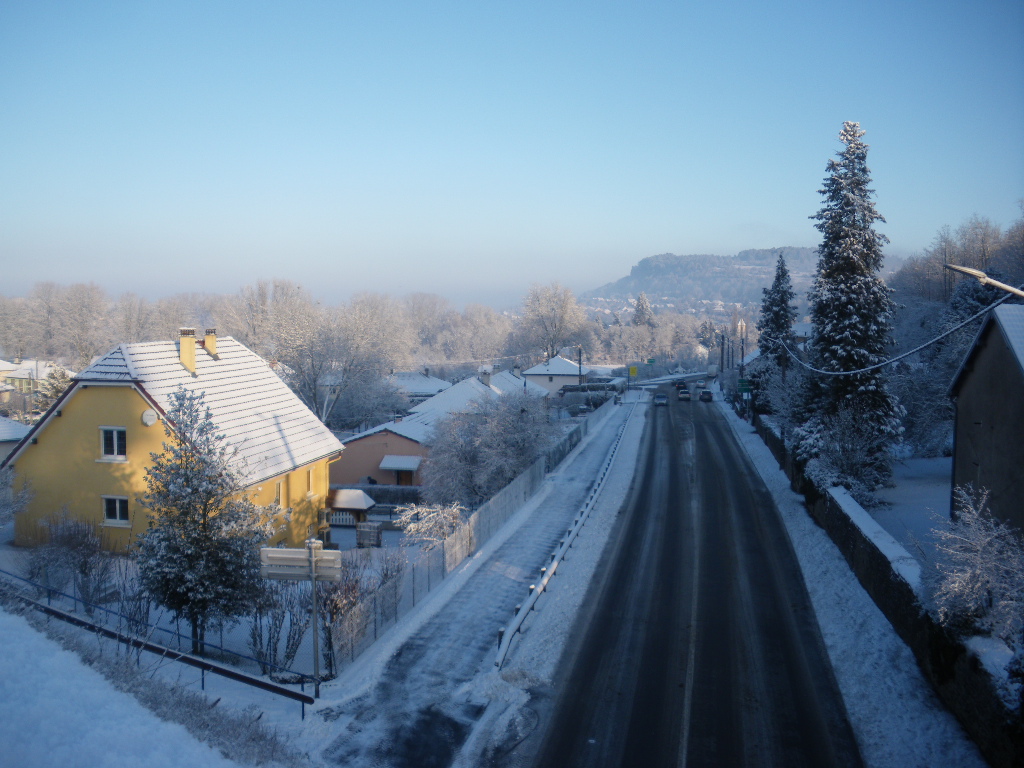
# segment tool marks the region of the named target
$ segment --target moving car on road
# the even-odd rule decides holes
[[[683,388],[678,391],[678,399],[681,401],[691,401],[691,391],[687,388]]]
[[[668,399],[666,394],[661,393],[655,393],[653,400],[655,406],[667,406]]]
[[[708,389],[702,389],[699,395],[699,400],[703,402],[713,402],[713,394],[712,390]]]

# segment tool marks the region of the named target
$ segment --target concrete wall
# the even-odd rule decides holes
[[[923,607],[911,585],[895,571],[890,560],[843,509],[832,494],[820,491],[804,477],[801,465],[788,454],[780,437],[755,418],[757,431],[789,477],[794,490],[804,495],[809,513],[837,545],[863,587],[914,654],[922,671],[947,707],[960,721],[992,766],[999,768],[1024,765],[1024,723],[1020,714],[1008,709],[1001,700],[992,677],[959,638],[937,623]]]

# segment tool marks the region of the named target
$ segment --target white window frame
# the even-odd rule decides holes
[[[103,525],[107,527],[130,527],[131,523],[128,497],[120,496],[105,495],[101,497],[102,503]],[[116,506],[117,518],[112,518],[108,517],[108,501],[120,502]],[[120,517],[123,511],[124,518]]]
[[[127,429],[123,426],[99,426],[100,452],[100,458],[96,461],[122,463],[127,462]],[[116,433],[119,432],[123,434],[125,454],[120,454],[116,453],[110,454],[106,453],[106,435],[108,431],[114,432],[114,450],[117,451],[117,438]]]

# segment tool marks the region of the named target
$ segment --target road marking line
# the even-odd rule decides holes
[[[689,742],[694,680],[694,669],[696,649],[696,630],[698,595],[698,582],[700,558],[700,501],[696,492],[697,482],[690,484],[691,505],[694,512],[694,547],[690,624],[686,669],[686,681],[684,695],[682,733],[678,765],[682,768],[686,768]],[[692,438],[695,440],[695,429]],[[691,458],[693,449],[691,444]],[[695,481],[697,476],[694,472]]]

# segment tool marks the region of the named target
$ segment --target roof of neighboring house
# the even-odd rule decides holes
[[[979,341],[989,332],[989,328],[994,324],[999,327],[1018,365],[1018,371],[1024,375],[1024,305],[1014,304],[1002,304],[989,313],[952,381],[950,392],[954,397],[957,393],[963,376],[969,370],[971,362],[979,348]]]
[[[450,413],[463,411],[467,409],[472,402],[483,396],[494,397],[501,393],[492,386],[485,385],[477,376],[472,376],[461,381],[410,409],[410,414],[435,414],[435,419]]]
[[[435,422],[449,414],[467,410],[472,402],[482,397],[497,397],[502,393],[497,387],[484,385],[479,378],[474,376],[463,380],[412,408],[409,415],[399,420],[387,422],[346,439],[346,444],[379,432],[388,431],[419,443],[425,443],[429,438]]]
[[[0,360],[0,373],[13,370],[19,367],[17,364],[3,360]]]
[[[45,379],[54,368],[63,368],[52,361],[48,361],[27,359],[18,364],[11,364],[10,369],[5,366],[0,366],[0,370],[4,371],[4,376],[8,378],[30,379],[39,380]],[[75,372],[65,369],[69,376],[73,376]]]
[[[265,360],[231,337],[219,337],[216,357],[209,355],[199,343],[196,350],[196,375],[192,375],[180,362],[177,342],[167,341],[119,345],[75,377],[76,385],[69,389],[68,396],[72,396],[79,383],[135,384],[147,399],[165,414],[170,408],[170,397],[179,387],[204,393],[204,401],[219,432],[229,444],[238,447],[239,467],[249,483],[255,483],[339,452],[343,446],[271,369]],[[36,427],[41,428],[47,422],[44,418]]]
[[[571,375],[579,375],[581,371],[579,364],[560,356],[556,356],[523,372],[523,375],[558,375],[562,376]],[[590,372],[590,368],[583,364],[581,372],[585,375]]]
[[[429,397],[437,394],[451,387],[450,382],[416,371],[396,372],[389,376],[389,381],[397,388],[411,397]]]
[[[0,416],[0,442],[12,442],[21,440],[31,429],[31,427],[3,416]]]
[[[492,388],[498,389],[501,394],[509,394],[515,392],[522,392],[539,397],[545,397],[549,394],[548,390],[536,383],[514,375],[511,371],[506,370],[493,375],[490,380]]]

